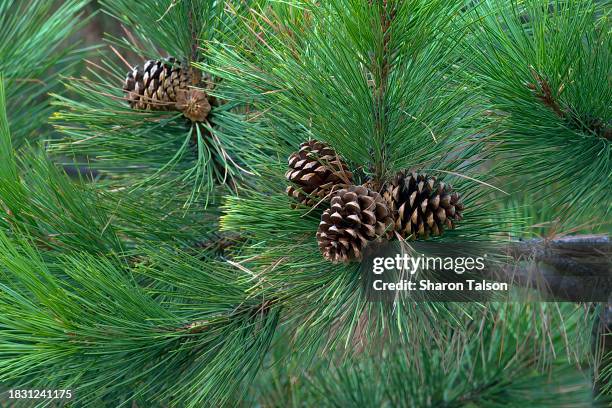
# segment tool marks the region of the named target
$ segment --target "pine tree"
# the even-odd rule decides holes
[[[496,248],[507,245],[534,258],[509,262],[508,271],[527,269],[546,279],[562,277],[566,269],[607,267],[611,255],[609,207],[611,150],[609,7],[592,1],[504,0],[453,2],[442,0],[215,1],[203,0],[100,1],[103,14],[122,27],[124,35],[107,37],[103,46],[80,50],[89,56],[83,76],[69,75],[71,49],[59,45],[88,20],[77,13],[87,2],[63,1],[46,23],[19,15],[41,16],[53,9],[38,0],[23,9],[0,0],[0,23],[21,47],[0,47],[0,56],[12,55],[38,75],[48,70],[64,75],[62,91],[55,89],[57,74],[42,87],[31,84],[32,99],[25,99],[19,80],[21,63],[0,64],[0,357],[0,401],[5,402],[8,389],[73,389],[72,406],[197,407],[201,406],[484,407],[507,406],[606,406],[611,390],[606,304],[524,301],[518,287],[507,302],[421,301],[404,294],[391,299],[372,299],[367,289],[369,259],[377,251],[435,246],[449,251],[467,245]],[[25,147],[25,136],[46,125],[37,119],[48,114],[48,101],[18,110],[19,101],[35,100],[53,89],[53,137],[44,149]],[[579,256],[597,254],[594,266],[558,250],[567,234]],[[76,165],[96,173],[97,177],[67,176],[65,165]],[[52,406],[58,401],[17,402]],[[34,116],[30,129],[18,124]]]

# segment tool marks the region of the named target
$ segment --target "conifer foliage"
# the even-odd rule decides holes
[[[88,0],[74,0],[58,2],[44,0],[24,1],[11,1],[5,0],[0,3],[0,71],[6,80],[7,108],[15,147],[21,147],[26,141],[31,142],[39,138],[41,133],[49,133],[45,126],[47,117],[52,111],[46,93],[58,90],[60,75],[72,75],[74,68],[74,63],[83,56],[78,43],[73,40],[66,42],[69,36],[85,24],[83,9]]]
[[[0,405],[100,407],[328,407],[572,407],[605,406],[610,402],[612,367],[601,304],[532,301],[540,292],[514,284],[505,302],[430,302],[408,292],[375,299],[368,288],[374,254],[403,253],[432,244],[450,252],[467,243],[496,247],[573,234],[610,233],[611,129],[610,7],[592,0],[288,0],[101,0],[97,17],[79,14],[88,1],[0,1],[0,32],[9,42],[0,46]],[[541,250],[542,263],[503,257],[509,270],[545,271],[545,278],[576,268]],[[118,28],[93,47],[80,46],[72,34],[91,18],[104,18]],[[7,391],[18,389],[73,390],[72,400],[9,401]],[[30,143],[36,134],[47,137],[46,144]]]
[[[557,212],[565,217],[575,217],[577,213],[597,211],[607,220],[610,214],[609,198],[612,156],[610,145],[612,108],[609,102],[612,98],[612,44],[609,2],[573,1],[542,2],[529,0],[524,2],[487,2],[474,10],[472,18],[480,22],[467,45],[466,54],[473,56],[470,74],[482,91],[494,122],[499,128],[491,142],[496,144],[495,155],[507,158],[498,162],[497,174],[508,175],[513,179],[522,176],[529,180],[521,189],[533,192],[557,208]],[[554,182],[555,189],[545,188]]]

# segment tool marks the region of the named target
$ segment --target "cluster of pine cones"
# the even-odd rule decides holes
[[[330,147],[321,141],[311,140],[302,144],[299,150],[289,157],[286,178],[291,184],[286,190],[288,195],[304,205],[315,206],[321,203],[329,203],[329,207],[323,212],[317,234],[318,245],[324,257],[334,263],[361,260],[365,246],[371,241],[382,239],[391,239],[395,235],[407,240],[441,235],[445,229],[455,229],[455,222],[462,219],[463,204],[459,196],[450,186],[429,175],[402,171],[377,190],[370,181],[359,187],[353,184],[353,176],[344,160]]]
[[[133,109],[148,110],[174,110],[182,112],[184,116],[194,122],[201,122],[205,120],[211,110],[211,103],[214,103],[214,98],[210,97],[205,90],[213,85],[209,77],[203,80],[201,72],[190,67],[186,64],[179,62],[173,56],[166,59],[146,61],[143,67],[135,66],[127,75],[123,88],[128,102]]]

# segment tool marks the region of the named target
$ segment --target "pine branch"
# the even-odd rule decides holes
[[[368,171],[375,168],[385,152],[385,174],[401,169],[437,164],[451,152],[456,129],[472,119],[465,115],[465,104],[471,100],[470,95],[451,97],[452,92],[463,92],[464,88],[456,87],[448,52],[437,41],[448,28],[450,16],[459,5],[440,2],[429,4],[377,1],[372,8],[367,0],[353,4],[335,0],[327,5],[305,2],[303,8],[285,7],[293,13],[298,11],[309,18],[296,22],[290,20],[271,23],[269,19],[257,13],[240,28],[258,39],[236,47],[219,44],[211,46],[211,63],[205,68],[224,81],[218,92],[224,99],[247,102],[260,113],[253,117],[272,134],[282,154],[287,155],[301,142],[310,138],[329,143],[345,158]],[[259,27],[259,32],[253,33],[251,26]]]
[[[377,343],[359,354],[351,355],[327,353],[312,363],[304,359],[302,352],[291,351],[292,342],[287,333],[276,341],[278,348],[270,358],[269,368],[252,388],[252,404],[269,405],[280,404],[291,407],[299,406],[298,402],[310,406],[413,406],[418,407],[509,406],[513,407],[528,406],[548,407],[581,405],[588,406],[593,400],[587,374],[570,362],[583,357],[588,351],[588,343],[580,337],[590,323],[583,318],[585,311],[572,304],[511,304],[495,304],[469,317],[457,317],[466,321],[461,330],[448,330],[440,341],[416,341],[411,337],[393,337],[385,340],[387,348]],[[564,349],[568,341],[581,350],[580,356],[572,356],[569,361],[560,357],[551,365],[545,356]],[[564,328],[564,334],[547,335],[548,331],[533,327],[533,316]],[[292,358],[286,359],[288,353]]]
[[[517,283],[528,288],[541,290],[544,295],[557,299],[582,302],[597,301],[606,301],[608,293],[612,292],[612,242],[608,236],[602,235],[580,235],[549,239],[534,239],[526,241],[512,243],[508,249],[508,254],[519,264],[515,265],[509,265],[499,270],[490,271],[493,278],[512,283]]]
[[[374,168],[374,183],[380,183],[385,177],[387,167],[385,157],[386,136],[387,105],[386,94],[389,83],[389,76],[391,68],[391,53],[397,51],[390,49],[392,32],[391,28],[397,12],[397,6],[394,1],[383,0],[381,6],[377,0],[377,6],[380,16],[380,26],[381,42],[372,54],[372,60],[370,70],[374,77],[373,93],[374,105],[373,109],[375,126],[375,136],[376,158]]]
[[[463,43],[462,53],[473,56],[467,76],[475,91],[483,96],[483,105],[500,114],[489,117],[495,130],[490,139],[492,149],[484,149],[484,155],[494,164],[493,173],[515,181],[519,176],[529,181],[516,186],[546,203],[557,212],[555,217],[570,222],[597,214],[604,218],[610,213],[610,206],[606,205],[606,186],[602,182],[610,177],[611,152],[608,140],[610,116],[608,102],[612,96],[608,63],[610,52],[609,19],[595,17],[598,7],[593,1],[549,2],[542,0],[526,1],[498,1],[483,3],[473,9],[471,34]]]
[[[235,12],[238,20],[257,0],[241,2],[230,10],[226,8],[226,2],[212,2],[205,0],[159,2],[155,0],[140,1],[137,5],[122,0],[103,3],[104,10],[126,26],[126,38],[110,38],[111,48],[122,62],[114,61],[106,57],[89,69],[90,78],[67,78],[66,85],[72,92],[72,98],[57,96],[55,103],[59,110],[53,117],[56,128],[64,136],[64,140],[52,140],[50,148],[55,157],[89,161],[88,165],[104,176],[99,186],[112,190],[127,188],[150,192],[157,197],[172,197],[160,203],[168,207],[181,201],[179,208],[197,203],[204,206],[216,203],[218,187],[236,190],[252,172],[252,164],[262,160],[267,136],[246,125],[242,113],[244,106],[236,103],[227,103],[214,95],[217,80],[190,64],[181,68],[191,73],[191,81],[186,101],[166,102],[182,111],[170,112],[155,109],[165,105],[144,97],[134,104],[134,92],[126,94],[121,88],[126,76],[125,60],[117,49],[126,48],[141,55],[144,60],[160,60],[168,53],[180,61],[191,64],[201,63],[207,60],[208,43],[213,40],[240,41],[233,32]],[[195,108],[206,110],[211,108],[204,120]]]
[[[0,381],[15,387],[40,388],[76,388],[79,405],[97,405],[101,400],[123,398],[146,401],[148,406],[168,404],[178,406],[222,405],[232,396],[241,393],[240,384],[251,381],[269,347],[278,323],[279,311],[274,300],[255,301],[246,296],[247,282],[240,283],[240,271],[208,259],[203,261],[183,253],[173,253],[160,248],[151,248],[150,262],[127,269],[119,259],[78,253],[42,258],[27,240],[9,238],[0,231],[0,304],[4,313],[0,316],[0,352],[3,356],[0,366]],[[140,287],[133,276],[148,278]]]
[[[514,243],[509,250],[514,259],[527,258],[537,262],[541,261],[549,263],[561,273],[575,273],[586,276],[612,272],[609,268],[612,254],[612,241],[608,235],[572,235],[563,237],[557,237],[550,239],[533,239]],[[598,259],[602,262],[592,264],[593,259]],[[572,259],[578,259],[584,261],[583,265]]]
[[[533,67],[529,68],[537,84],[529,83],[528,87],[534,91],[543,104],[550,108],[559,118],[563,119],[568,123],[570,127],[577,131],[583,131],[590,132],[606,139],[612,140],[612,126],[605,125],[601,119],[590,119],[587,124],[582,121],[572,113],[574,109],[570,107],[562,109],[557,101],[548,82],[537,73]],[[557,93],[560,94],[563,90],[562,86]]]
[[[561,21],[545,0],[520,1],[519,14],[505,13],[507,1],[484,1],[495,10],[465,43],[474,54],[453,52],[466,27],[455,15],[461,4],[440,0],[418,1],[376,0],[341,0],[292,2],[105,0],[105,9],[137,34],[113,41],[151,59],[169,51],[220,78],[210,119],[193,125],[177,114],[135,111],[126,103],[120,87],[125,68],[104,59],[89,79],[65,79],[72,97],[57,96],[57,128],[67,139],[53,144],[62,152],[96,160],[90,168],[101,176],[95,185],[71,180],[41,156],[17,157],[11,143],[0,80],[0,379],[10,387],[79,389],[79,404],[94,406],[130,404],[187,407],[228,405],[243,400],[249,383],[260,369],[282,324],[304,364],[299,364],[305,404],[348,406],[458,406],[545,406],[550,403],[583,406],[591,402],[590,385],[576,365],[590,358],[584,336],[589,320],[579,304],[475,304],[399,301],[388,305],[364,297],[360,264],[334,265],[322,259],[314,239],[323,209],[296,206],[284,192],[286,158],[301,142],[313,137],[330,143],[356,169],[382,183],[387,175],[407,168],[443,173],[461,190],[469,212],[460,226],[437,240],[442,243],[497,239],[520,229],[520,218],[504,209],[484,179],[504,172],[480,173],[483,142],[498,135],[477,122],[480,101],[489,97],[495,111],[506,112],[499,124],[511,154],[535,151],[540,164],[548,164],[536,147],[545,145],[553,153],[571,137],[588,161],[573,160],[543,169],[541,182],[549,183],[546,172],[559,173],[571,188],[570,205],[579,201],[589,210],[607,202],[606,178],[610,169],[606,122],[608,99],[605,37],[589,24],[590,3],[563,10]],[[556,283],[570,274],[609,274],[610,237],[585,236],[515,243],[510,253],[536,264],[536,276],[567,296],[568,288]],[[594,123],[586,130],[605,135],[594,139],[568,121],[586,114],[601,118],[602,131]],[[207,199],[216,199],[220,183],[240,194],[226,197],[222,215]],[[535,96],[524,86],[532,64]],[[573,172],[584,162],[593,167],[581,172],[579,184]],[[560,62],[577,61],[576,77]],[[241,183],[229,181],[251,173],[259,174]],[[320,365],[312,372],[306,364],[318,356]],[[553,90],[568,82],[563,99]],[[544,31],[555,41],[537,43]],[[526,21],[523,4],[535,6]],[[567,204],[566,194],[555,192],[557,200]]]
[[[168,198],[148,192],[127,194],[125,189],[110,191],[99,191],[87,181],[81,169],[70,179],[62,170],[57,168],[41,153],[23,149],[25,154],[19,156],[14,150],[6,116],[2,115],[4,103],[2,89],[0,84],[0,154],[4,159],[0,164],[0,201],[3,212],[0,216],[0,223],[14,233],[27,232],[35,238],[41,249],[66,252],[77,250],[100,254],[117,253],[129,249],[138,255],[140,245],[164,242],[187,246],[195,244],[216,228],[218,213],[211,209],[205,215],[201,209],[186,212],[182,207],[181,197],[171,199],[174,204],[171,208],[160,208],[158,201]]]

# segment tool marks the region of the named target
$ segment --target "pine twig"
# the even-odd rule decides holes
[[[245,241],[245,238],[239,234],[215,234],[210,237],[197,243],[195,246],[198,249],[202,249],[206,251],[211,251],[222,256],[224,255],[226,251],[236,245]]]
[[[515,242],[508,248],[508,255],[516,260],[518,264],[491,270],[490,273],[492,278],[530,288],[534,288],[554,299],[577,302],[588,301],[607,301],[608,294],[612,292],[612,241],[609,236],[601,235],[580,235],[551,239],[537,239]]]
[[[373,91],[374,100],[375,130],[381,140],[381,146],[385,147],[384,136],[386,131],[385,120],[386,115],[385,108],[385,95],[388,85],[388,80],[391,68],[390,56],[391,28],[392,23],[395,18],[397,10],[395,4],[389,6],[388,0],[384,0],[380,12],[380,22],[382,33],[382,53],[380,66],[377,66],[376,56],[373,56],[372,67],[371,71],[375,74],[374,88]],[[385,166],[384,147],[380,157],[376,159],[375,180],[377,181],[383,178]]]
[[[558,102],[554,95],[551,87],[547,80],[543,79],[531,65],[529,68],[536,83],[528,83],[528,88],[535,92],[536,96],[543,104],[549,108],[560,118],[568,122],[572,129],[577,130],[588,131],[608,140],[612,140],[612,127],[605,124],[599,119],[592,119],[587,122],[584,122],[574,114],[572,114],[573,108],[563,109]],[[563,90],[563,84],[558,91],[559,95]]]
[[[278,303],[278,299],[267,299],[253,306],[240,305],[231,313],[221,320],[230,320],[234,318],[247,316],[250,318],[256,318],[257,316],[266,317],[274,304]],[[199,321],[194,321],[175,329],[178,332],[183,332],[185,331],[190,334],[196,334],[205,332],[215,323],[219,323],[219,320],[197,320]]]
[[[527,85],[531,89],[536,92],[537,97],[541,100],[543,104],[547,106],[561,118],[565,118],[565,112],[561,108],[557,102],[554,96],[551,88],[548,82],[541,77],[535,70],[531,65],[529,68],[533,77],[535,78],[536,84],[531,83]]]

